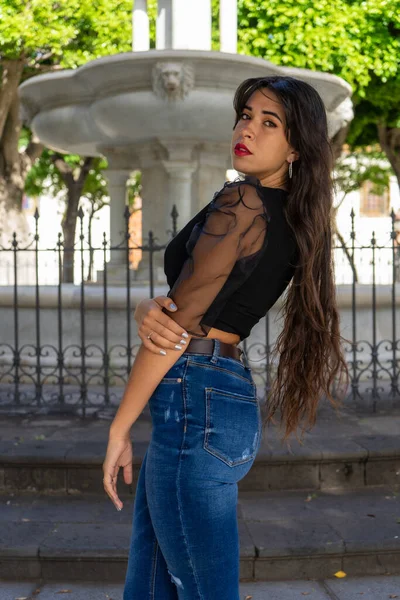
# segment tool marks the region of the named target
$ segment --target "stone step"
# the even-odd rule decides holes
[[[293,442],[291,452],[275,440],[263,442],[250,471],[239,483],[239,489],[246,491],[293,490],[321,490],[333,488],[352,489],[400,483],[400,436],[370,435],[365,434],[348,439],[344,437],[338,438],[309,438],[303,446]],[[0,442],[0,491],[54,491],[67,493],[82,492],[98,493],[103,491],[102,468],[107,445],[106,441],[73,441],[44,440],[46,441]],[[142,460],[148,446],[147,442],[133,442],[134,458],[133,462],[134,478],[130,493],[134,491]],[[126,485],[122,480],[120,484],[125,489]]]
[[[302,446],[292,437],[289,448],[281,442],[282,434],[271,426],[265,430],[259,452],[247,476],[239,482],[239,490],[246,491],[290,490],[358,489],[380,485],[400,484],[400,410],[370,414],[359,414],[347,408],[340,414],[325,409],[320,410],[315,427],[306,434]],[[103,493],[102,466],[105,456],[110,422],[105,420],[31,415],[16,417],[0,416],[0,491],[56,491],[62,493],[87,492]],[[129,490],[122,481],[121,489],[132,494],[135,488],[140,466],[150,440],[152,427],[148,406],[132,427],[134,480]]]
[[[335,578],[336,573],[343,571],[348,577],[362,575],[400,574],[400,488],[385,486],[358,490],[337,490],[313,492],[296,491],[240,492],[238,506],[241,581],[272,581]],[[123,582],[126,570],[134,497],[123,495],[124,509],[119,513],[105,494],[46,495],[42,494],[0,494],[0,579],[15,581],[42,578],[46,581],[61,580]]]

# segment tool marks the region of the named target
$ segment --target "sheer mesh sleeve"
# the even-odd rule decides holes
[[[186,244],[187,258],[177,279],[168,294],[178,306],[178,311],[166,313],[192,335],[199,337],[206,337],[227,299],[247,278],[258,262],[266,246],[267,224],[270,220],[263,198],[260,181],[254,177],[246,177],[244,181],[227,182],[222,189],[214,195],[203,221],[195,225]]]

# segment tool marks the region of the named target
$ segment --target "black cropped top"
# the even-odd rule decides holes
[[[297,257],[296,241],[284,215],[284,207],[288,193],[282,189],[262,186],[255,176],[247,176],[243,179],[226,182],[221,190],[216,192],[211,202],[192,218],[167,245],[164,256],[164,269],[170,289],[168,293],[179,309],[174,312],[163,310],[190,334],[199,337],[206,337],[212,327],[239,335],[241,341],[249,336],[252,328],[270,309],[285,290],[293,276]]]

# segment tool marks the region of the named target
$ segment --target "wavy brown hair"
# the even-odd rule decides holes
[[[293,148],[299,152],[299,159],[292,163],[293,171],[291,180],[287,175],[286,183],[288,194],[285,211],[287,221],[294,234],[297,243],[298,255],[293,278],[288,286],[282,307],[283,327],[271,356],[279,355],[277,370],[267,397],[267,413],[263,421],[264,428],[279,409],[281,427],[285,426],[284,442],[294,431],[298,442],[297,429],[301,423],[303,433],[315,424],[318,404],[324,395],[336,409],[342,404],[339,398],[344,376],[346,382],[344,394],[349,384],[349,373],[341,345],[342,338],[340,334],[334,277],[332,226],[334,184],[332,178],[334,160],[328,133],[326,113],[322,99],[316,90],[306,82],[289,76],[268,76],[247,79],[237,89],[234,99],[234,107],[236,114],[236,125],[250,96],[257,90],[269,88],[275,92],[284,109],[286,118],[285,136]]]

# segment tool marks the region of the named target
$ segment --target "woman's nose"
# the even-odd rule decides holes
[[[251,139],[254,138],[254,131],[253,127],[249,124],[247,124],[243,127],[242,131],[242,135]]]

